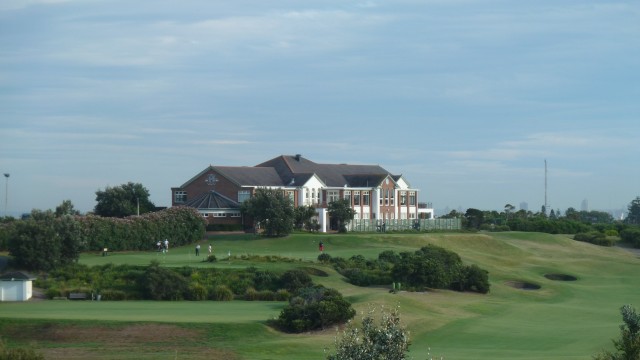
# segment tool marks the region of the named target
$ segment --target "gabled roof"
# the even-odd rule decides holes
[[[24,281],[35,280],[36,278],[29,274],[24,272],[18,271],[14,271],[12,272],[8,272],[1,275],[0,276],[0,280],[5,281]]]
[[[214,171],[223,176],[234,183],[239,186],[284,186],[283,182],[274,168],[255,167],[239,166],[235,167],[229,166],[214,166],[210,165],[202,171],[183,184],[180,188],[185,188],[206,173],[210,171]]]
[[[199,210],[212,209],[239,209],[241,204],[225,196],[214,191],[210,191],[195,198],[186,202],[184,205],[186,206],[195,208]]]
[[[357,184],[361,183],[361,178],[354,175],[369,177],[370,180],[380,177],[385,177],[390,174],[387,170],[377,165],[361,165],[339,164],[319,164],[304,158],[299,155],[282,155],[266,162],[256,165],[258,167],[269,167],[274,169],[282,178],[285,184],[299,174],[306,174],[315,173],[327,186],[334,187],[353,186],[360,187],[349,182],[354,180]],[[380,184],[380,181],[376,184],[371,184],[372,187]]]
[[[266,167],[242,167],[220,166],[216,166],[212,168],[217,170],[220,175],[224,176],[235,183],[240,186],[281,186],[286,185],[278,174],[274,168]]]
[[[382,183],[387,177],[387,175],[379,174],[363,174],[361,175],[346,175],[344,176],[348,183],[350,187],[377,187],[382,184]]]

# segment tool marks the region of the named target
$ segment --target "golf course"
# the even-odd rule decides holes
[[[356,323],[371,309],[399,307],[402,321],[410,331],[411,344],[409,354],[412,359],[588,359],[603,349],[613,349],[611,338],[618,338],[621,319],[619,310],[622,305],[640,306],[639,254],[619,247],[602,247],[573,240],[572,236],[517,232],[481,233],[317,234],[298,233],[282,238],[264,238],[246,234],[215,234],[199,242],[204,250],[212,243],[217,262],[205,262],[206,254],[195,257],[195,244],[171,249],[166,254],[158,251],[110,253],[107,257],[97,253],[82,253],[79,262],[90,266],[110,263],[147,265],[154,260],[167,267],[245,268],[250,266],[280,272],[297,268],[309,269],[314,282],[336,289],[349,300],[357,311]],[[52,359],[321,359],[333,350],[340,329],[332,328],[304,334],[284,334],[268,326],[267,320],[278,316],[285,303],[257,301],[81,301],[33,299],[29,302],[0,303],[0,335],[9,346],[31,347]],[[430,243],[458,253],[465,264],[475,264],[488,271],[491,289],[487,295],[443,290],[390,293],[391,287],[358,287],[350,284],[330,266],[317,261],[319,241],[324,242],[324,251],[334,257],[350,258],[353,254],[375,259],[381,251],[414,251]]]

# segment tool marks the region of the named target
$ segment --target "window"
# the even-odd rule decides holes
[[[177,203],[182,203],[186,202],[187,198],[187,194],[186,191],[176,191],[174,196],[174,202]]]
[[[390,193],[390,205],[393,206],[395,205],[395,190],[391,190]]]
[[[388,206],[389,204],[390,192],[387,188],[385,196],[385,205]]]
[[[338,200],[339,198],[339,192],[334,190],[330,190],[328,191],[327,192],[327,197],[328,203],[330,203]]]
[[[409,195],[409,204],[413,206],[414,205],[416,204],[416,193],[414,192],[410,192]]]
[[[241,203],[249,199],[251,195],[250,191],[246,190],[240,190],[242,191],[238,191],[238,202]]]
[[[348,201],[349,204],[351,204],[351,191],[345,190],[344,193],[343,198]]]
[[[239,212],[232,212],[234,213],[230,213],[230,217],[241,217],[241,213]]]
[[[214,214],[213,212],[213,217],[226,217],[226,214],[222,212],[215,212]]]
[[[363,212],[362,217],[362,219],[367,220],[368,220],[370,216],[369,212]]]
[[[353,193],[354,205],[360,206],[360,191],[354,191]]]
[[[364,206],[369,206],[370,204],[370,192],[368,191],[363,191],[362,194],[362,202]]]
[[[406,192],[402,191],[401,193],[400,191],[400,205],[406,205],[407,203],[407,196]]]
[[[209,217],[209,213],[203,213],[202,216],[205,217]]]

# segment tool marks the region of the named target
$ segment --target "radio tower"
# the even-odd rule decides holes
[[[544,201],[545,214],[547,210],[548,212],[547,195],[547,161],[546,159],[544,160],[545,166],[545,179],[544,184],[545,186]]]

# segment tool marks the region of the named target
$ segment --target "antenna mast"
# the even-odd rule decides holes
[[[544,202],[545,212],[548,211],[547,196],[547,161],[546,158],[544,161],[545,165],[545,179],[544,186],[545,184]]]

